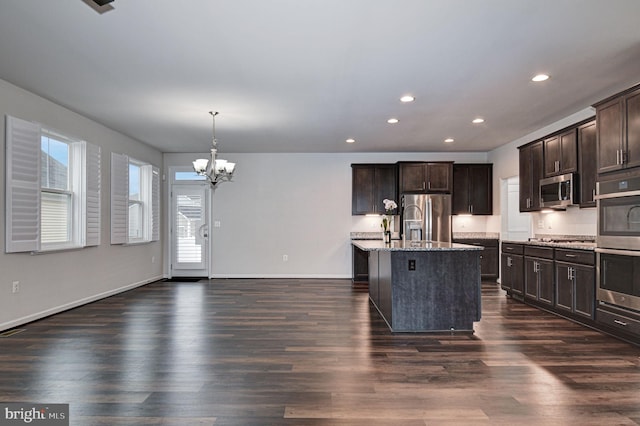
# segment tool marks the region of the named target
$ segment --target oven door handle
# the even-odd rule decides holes
[[[595,248],[595,252],[598,253],[607,254],[618,255],[627,256],[640,257],[640,251],[625,250],[621,250],[602,248]]]
[[[634,190],[636,191],[620,192],[614,193],[600,194],[595,196],[595,200],[618,198],[636,196],[640,196],[640,190]]]

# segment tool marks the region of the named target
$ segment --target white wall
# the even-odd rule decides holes
[[[110,156],[111,152],[123,153],[158,166],[162,167],[162,156],[159,151],[107,128],[89,119],[1,80],[0,81],[0,138],[2,145],[0,151],[0,186],[4,194],[5,180],[5,114],[31,121],[36,121],[70,136],[77,137],[102,147],[102,167],[101,246],[78,250],[35,255],[24,253],[0,254],[0,331],[74,306],[161,278],[162,274],[162,242],[128,247],[109,245],[109,230]],[[12,294],[12,281],[20,281],[20,293]],[[0,240],[4,247],[5,220],[0,229]],[[0,198],[0,211],[5,212],[5,195]],[[155,263],[150,262],[155,256]]]
[[[212,269],[214,277],[326,277],[349,278],[352,273],[350,231],[379,231],[380,218],[351,215],[351,163],[393,163],[397,161],[433,161],[486,162],[486,153],[404,153],[346,154],[324,153],[302,154],[241,154],[223,153],[220,157],[238,163],[233,182],[221,184],[213,196],[213,218],[221,223],[221,228],[212,228]],[[191,161],[205,154],[164,154],[165,174],[171,166],[191,166]],[[284,254],[288,255],[288,262],[281,260]]]
[[[493,163],[493,173],[494,215],[501,213],[501,179],[506,179],[518,175],[519,160],[518,147],[541,138],[552,133],[594,116],[596,111],[592,108],[588,107],[574,114],[489,152],[487,162]],[[571,207],[564,212],[552,213],[548,221],[551,225],[546,225],[538,229],[539,213],[531,214],[531,234],[578,235],[589,235],[594,236],[596,232],[596,208],[580,209]]]

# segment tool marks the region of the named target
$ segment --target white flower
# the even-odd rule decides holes
[[[383,201],[385,208],[386,212],[389,212],[397,208],[398,207],[395,201],[387,199],[384,199]]]

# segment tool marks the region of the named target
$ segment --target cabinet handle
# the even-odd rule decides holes
[[[568,279],[571,281],[575,280],[576,276],[575,273],[576,271],[574,267],[567,267],[568,271]]]
[[[509,255],[507,258],[507,266],[510,267],[512,266],[512,259]]]
[[[615,319],[614,322],[615,323],[622,326],[626,326],[629,325],[625,322]]]
[[[422,190],[426,189],[425,182],[423,181],[422,189],[424,189]]]
[[[576,256],[577,255],[571,254],[565,254],[565,257],[575,258]]]
[[[596,195],[596,191],[594,188],[592,191],[592,200],[595,200]]]
[[[616,150],[616,163],[617,165],[621,165],[622,163],[621,158],[622,160],[622,150],[618,149],[620,150]]]
[[[473,205],[470,205],[470,213],[473,214]]]
[[[556,160],[554,164],[555,173],[556,172],[560,171],[559,170],[559,160]]]
[[[431,187],[431,183],[429,180],[428,184],[428,188],[430,191]]]
[[[627,156],[628,152],[625,150],[620,149],[621,155],[620,153],[621,160],[621,164],[623,164],[627,163]]]
[[[539,272],[539,263],[536,261],[534,261],[534,271],[535,273]]]

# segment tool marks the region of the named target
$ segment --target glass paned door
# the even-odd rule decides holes
[[[172,236],[172,276],[208,276],[208,236],[209,232],[207,220],[208,215],[207,208],[207,195],[206,188],[199,185],[173,185],[172,207],[173,211]]]

